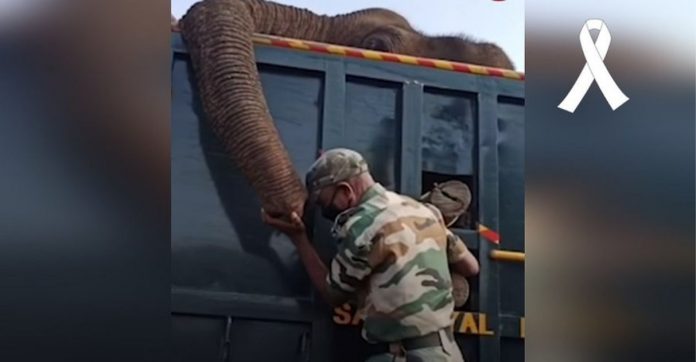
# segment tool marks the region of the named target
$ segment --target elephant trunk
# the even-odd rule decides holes
[[[289,215],[293,210],[302,215],[306,192],[281,141],[266,104],[257,70],[251,36],[254,32],[308,39],[325,40],[331,18],[317,15],[305,10],[257,0],[204,0],[192,6],[180,22],[181,31],[188,48],[197,79],[204,110],[214,133],[223,143],[227,151],[258,194],[266,211],[273,215]]]

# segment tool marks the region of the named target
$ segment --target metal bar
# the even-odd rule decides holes
[[[321,139],[319,143],[324,150],[341,146],[344,141],[345,135],[344,115],[345,113],[345,97],[346,93],[345,88],[346,79],[344,62],[338,60],[325,60],[325,71],[323,95],[323,101],[321,133]]]
[[[255,51],[257,63],[264,64],[317,71],[325,71],[327,63],[340,63],[344,64],[346,74],[366,78],[376,79],[400,83],[416,79],[425,86],[454,91],[466,91],[474,93],[479,91],[479,84],[482,79],[494,82],[497,94],[519,99],[524,96],[524,82],[517,81],[504,78],[491,77],[487,78],[474,74],[445,72],[428,68],[410,66],[405,64],[378,62],[355,58],[338,58],[327,55],[291,51],[287,49],[271,47],[257,47]]]
[[[519,262],[524,263],[525,259],[525,253],[521,252],[508,251],[500,250],[491,250],[489,255],[491,259],[499,261],[514,262]]]
[[[256,64],[266,64],[289,68],[288,73],[295,69],[300,69],[323,72],[326,71],[326,67],[327,61],[343,62],[343,59],[333,59],[327,56],[323,56],[319,54],[309,54],[290,51],[278,48],[262,47],[255,47]]]
[[[420,69],[398,64],[383,63],[362,61],[363,60],[348,59],[346,62],[346,72],[351,75],[374,79],[380,79],[388,81],[408,83],[416,80],[425,86],[441,89],[447,89],[457,91],[466,91],[475,92],[477,89],[477,83],[480,77],[470,74],[453,74],[445,72],[434,71],[431,69]],[[519,83],[508,80],[500,79],[499,81],[512,84]]]
[[[499,212],[498,157],[497,140],[498,136],[497,119],[497,95],[493,93],[494,84],[482,81],[480,85],[481,92],[478,96],[477,118],[478,164],[479,216],[480,222],[494,230],[499,230]],[[501,355],[500,348],[500,333],[499,312],[500,308],[499,293],[499,265],[490,259],[482,256],[489,254],[491,250],[496,249],[497,245],[490,242],[480,242],[479,249],[480,274],[479,279],[479,308],[486,313],[491,325],[498,326],[494,336],[479,339],[479,352],[482,362],[500,362]]]
[[[322,150],[338,147],[347,147],[351,145],[345,143],[345,123],[346,77],[344,59],[324,59],[325,73],[323,91],[323,101],[321,125],[321,138],[319,143]],[[313,287],[313,307],[317,316],[312,320],[309,350],[307,358],[311,360],[326,361],[331,360],[332,336],[331,314],[327,313],[321,297]],[[315,246],[327,265],[331,262],[325,258],[331,258],[335,252],[335,244],[328,233],[319,233],[314,230],[315,240]]]
[[[407,65],[439,69],[447,71],[461,72],[493,77],[500,77],[524,82],[525,76],[523,72],[464,63],[448,61],[437,59],[416,57],[407,55],[392,53],[381,52],[372,50],[330,44],[298,39],[288,38],[263,34],[252,34],[252,41],[257,45],[278,47],[311,52],[334,55],[335,56],[361,58],[376,61],[402,63]],[[180,33],[174,31],[171,36],[176,39],[181,37]]]
[[[401,138],[401,152],[399,177],[399,188],[401,193],[415,197],[420,195],[422,178],[421,171],[421,126],[423,95],[423,84],[416,81],[408,81],[403,84],[402,107]]]
[[[432,87],[447,90],[458,91],[479,92],[480,82],[483,78],[494,83],[497,94],[513,98],[524,98],[524,83],[510,79],[493,77],[486,78],[476,74],[458,73],[447,72],[420,67],[415,67],[404,64],[372,61],[354,58],[338,58],[325,55],[291,51],[283,48],[265,47],[256,47],[255,51],[257,63],[264,64],[317,71],[326,71],[326,63],[340,63],[344,65],[345,73],[354,76],[402,83],[416,79],[426,87]],[[185,59],[187,55],[178,55]]]
[[[310,300],[297,298],[260,295],[229,292],[217,292],[171,288],[171,309],[172,313],[193,315],[228,316],[243,318],[266,320],[277,320],[291,322],[309,322],[314,319],[316,313]]]
[[[225,333],[223,337],[222,350],[222,359],[221,357],[222,362],[226,362],[229,360],[230,352],[231,341],[230,336],[231,331],[232,317],[228,316],[226,320]]]
[[[365,49],[342,46],[305,40],[286,38],[261,34],[254,34],[252,39],[255,44],[265,46],[273,46],[293,49],[303,51],[315,52],[340,56],[359,58],[374,61],[399,63],[448,71],[468,73],[491,77],[499,77],[521,81],[525,79],[525,73],[504,69],[428,58],[417,57],[401,54],[389,53]]]

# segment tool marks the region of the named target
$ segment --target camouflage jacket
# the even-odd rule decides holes
[[[467,250],[465,244],[447,229],[438,210],[407,197],[386,190],[382,185],[376,184],[367,191],[358,206],[339,215],[332,230],[335,237],[339,239],[338,253],[332,262],[327,280],[330,292],[338,300],[344,300],[349,296],[359,296],[359,306],[364,314],[363,337],[368,341],[389,342],[422,335],[450,326],[454,306],[449,268],[448,264],[461,258]]]

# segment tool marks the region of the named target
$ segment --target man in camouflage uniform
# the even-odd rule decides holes
[[[454,340],[451,319],[454,305],[451,282],[450,269],[466,276],[478,273],[478,263],[462,241],[448,230],[438,211],[412,199],[387,190],[370,176],[366,162],[359,153],[346,149],[333,149],[322,154],[309,170],[306,180],[311,202],[322,208],[322,215],[335,222],[331,232],[339,241],[338,251],[328,271],[308,239],[300,215],[293,214],[290,223],[262,213],[265,221],[288,235],[296,246],[312,282],[326,300],[333,306],[339,306],[351,299],[357,299],[364,312],[363,336],[368,342],[381,343],[384,353],[371,357],[367,362],[396,361],[421,362],[464,361]]]

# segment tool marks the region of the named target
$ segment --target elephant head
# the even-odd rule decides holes
[[[267,211],[279,215],[288,215],[292,210],[302,214],[306,194],[302,183],[293,168],[288,155],[277,133],[264,98],[256,66],[251,36],[253,32],[425,57],[431,57],[510,69],[513,65],[503,51],[493,44],[479,43],[456,37],[428,37],[413,29],[407,20],[395,12],[384,9],[368,9],[336,16],[318,15],[307,10],[260,0],[204,0],[193,5],[178,23],[189,51],[204,109],[215,133],[222,141],[233,159],[251,183]]]

